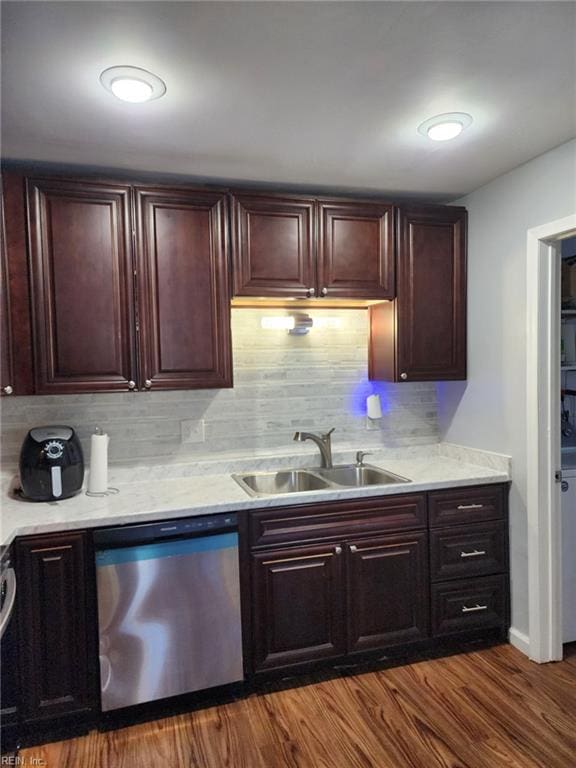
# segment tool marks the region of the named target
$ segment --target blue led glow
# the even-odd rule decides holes
[[[380,398],[382,411],[383,415],[389,412],[392,406],[392,393],[394,385],[384,382],[363,379],[353,389],[349,398],[348,409],[353,415],[359,417],[366,416],[366,400],[369,395],[377,394]]]

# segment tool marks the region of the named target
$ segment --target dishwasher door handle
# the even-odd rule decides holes
[[[8,568],[3,574],[0,588],[2,591],[6,590],[4,603],[0,612],[0,638],[2,637],[7,628],[14,609],[16,594],[16,576],[13,568]]]

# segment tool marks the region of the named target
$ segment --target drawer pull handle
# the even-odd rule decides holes
[[[342,547],[340,546],[336,546],[334,549],[334,554],[337,555],[338,555],[342,554]]]
[[[355,545],[350,545],[349,549],[351,550],[349,551],[353,553],[357,552],[357,546]]]
[[[462,613],[468,613],[473,612],[484,611],[488,609],[488,605],[481,605],[477,604],[476,606],[469,607],[464,605],[461,610]]]
[[[466,505],[459,505],[456,509],[461,510],[482,509],[484,505],[482,504],[470,504]]]
[[[486,555],[486,551],[482,550],[475,550],[470,552],[466,552],[462,551],[460,554],[460,558],[474,557]]]

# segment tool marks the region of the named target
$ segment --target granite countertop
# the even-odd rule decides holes
[[[507,482],[510,478],[510,460],[507,456],[442,443],[416,448],[378,451],[371,454],[366,462],[411,479],[410,483],[360,488],[343,488],[260,497],[251,497],[231,478],[231,472],[318,465],[317,453],[303,452],[280,456],[237,457],[233,459],[214,458],[210,461],[181,465],[113,468],[110,473],[110,484],[118,488],[119,493],[102,498],[88,497],[84,492],[66,500],[47,503],[35,503],[16,498],[13,492],[18,478],[9,473],[2,476],[1,526],[0,545],[9,545],[16,536],[135,523],[187,516],[347,499],[382,496],[461,486]],[[334,464],[353,461],[354,450],[335,452]]]

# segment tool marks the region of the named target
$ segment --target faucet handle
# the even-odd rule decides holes
[[[372,455],[373,452],[362,451],[358,451],[356,454],[356,466],[363,466],[363,461],[365,456],[368,455]]]
[[[332,428],[327,432],[322,435],[322,436],[324,439],[329,438],[336,428]]]

